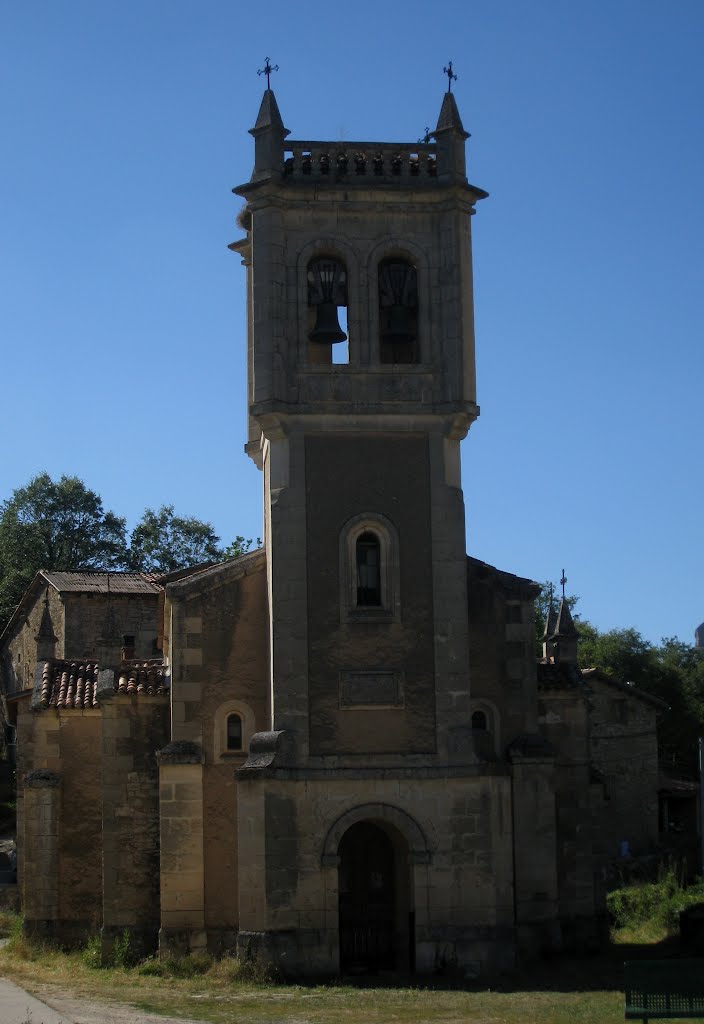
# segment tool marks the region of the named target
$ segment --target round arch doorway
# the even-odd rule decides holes
[[[411,954],[414,925],[410,901],[410,882],[407,843],[396,830],[367,820],[352,825],[343,835],[339,844],[339,907],[340,969],[342,973],[373,973],[386,970],[407,970],[413,967]]]

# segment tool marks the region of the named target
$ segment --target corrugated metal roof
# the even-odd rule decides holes
[[[151,581],[147,574],[140,573],[48,571],[44,570],[41,575],[59,592],[69,592],[131,594],[159,594],[163,587]]]

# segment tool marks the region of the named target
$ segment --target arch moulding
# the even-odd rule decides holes
[[[382,822],[392,826],[401,834],[408,844],[410,862],[417,864],[429,864],[431,859],[431,853],[425,836],[419,825],[404,811],[394,806],[380,803],[367,803],[354,808],[343,814],[332,826],[328,832],[324,843],[321,860],[323,866],[337,866],[339,862],[338,849],[342,837],[351,826],[362,821]]]

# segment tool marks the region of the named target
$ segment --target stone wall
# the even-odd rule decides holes
[[[603,787],[603,800],[598,829],[599,852],[603,858],[612,859],[618,855],[620,843],[626,839],[633,854],[647,853],[658,843],[658,766],[656,708],[645,700],[601,681],[590,680],[590,755]]]
[[[70,943],[82,941],[99,927],[102,910],[102,814],[101,713],[97,710],[60,711],[47,709],[40,712],[22,713],[18,719],[18,844],[21,854],[18,866],[18,878],[22,891],[27,930]]]
[[[121,640],[126,634],[135,638],[135,658],[147,659],[155,656],[154,644],[158,635],[159,594],[132,594],[68,593],[64,595],[65,609],[65,626],[64,649],[60,656],[68,658],[81,658],[95,656],[97,651],[97,642],[103,633],[108,612],[113,611],[116,636]]]
[[[494,755],[503,758],[506,749],[515,736],[536,730],[536,678],[533,598],[536,586],[529,581],[500,571],[475,559],[467,558],[467,580],[472,708],[485,711],[493,736]]]
[[[398,904],[414,914],[415,962],[419,973],[458,969],[468,976],[513,965],[514,953],[510,783],[506,776],[411,778],[385,773],[342,777],[322,772],[297,779],[242,779],[239,789],[238,842],[240,865],[240,953],[253,952],[272,959],[283,973],[335,973],[338,969],[338,845],[347,828],[358,821],[374,821],[393,836],[408,873],[403,884],[405,899]]]
[[[355,438],[308,437],[306,443],[307,533],[308,572],[307,577],[310,748],[312,754],[431,753],[435,750],[435,686],[432,587],[432,555],[430,546],[429,463],[425,437]],[[341,577],[341,562],[351,556],[340,550],[344,528],[355,516],[369,514],[384,515],[398,531],[399,615],[389,610],[389,621],[353,619],[348,612],[349,588]],[[389,673],[394,692],[384,692],[382,674]],[[363,672],[373,677],[365,688]]]
[[[11,694],[33,686],[35,669],[38,660],[37,647],[37,637],[44,622],[45,629],[53,632],[57,639],[56,645],[42,653],[46,657],[63,657],[64,605],[60,596],[52,586],[37,587],[35,599],[28,606],[26,615],[18,620],[2,648],[2,670],[4,693]],[[45,604],[45,594],[48,595],[48,610]]]
[[[192,762],[166,759],[161,768],[162,860],[162,950],[197,948],[207,941],[211,949],[234,948],[238,923],[237,792],[234,773],[244,762],[252,733],[270,728],[267,598],[264,553],[254,553],[168,588],[169,642],[172,676],[173,742],[197,745]],[[227,751],[225,739],[227,714],[237,712],[243,721],[243,750]]]
[[[103,875],[102,936],[104,948],[108,951],[116,938],[128,930],[134,951],[149,953],[156,949],[160,922],[159,903],[159,809],[157,752],[167,743],[169,735],[169,697],[140,695],[136,698],[125,695],[116,696],[102,704],[102,811]]]

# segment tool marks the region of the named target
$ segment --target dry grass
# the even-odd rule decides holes
[[[580,961],[561,958],[537,966],[526,976],[490,989],[483,987],[461,991],[438,987],[357,987],[334,984],[306,986],[258,983],[246,979],[238,962],[226,959],[218,962],[198,961],[190,977],[180,976],[154,961],[134,968],[91,969],[81,953],[65,954],[31,945],[16,933],[9,946],[0,951],[0,972],[36,995],[49,999],[66,991],[86,1000],[114,1001],[151,1012],[227,1024],[427,1024],[605,1024],[623,1020],[619,954]],[[191,967],[172,965],[177,973],[189,972]]]

